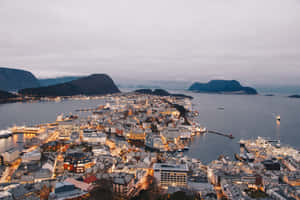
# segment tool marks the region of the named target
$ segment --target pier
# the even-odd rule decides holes
[[[211,133],[219,135],[230,138],[230,139],[234,139],[234,135],[233,137],[232,134],[228,134],[216,131],[212,130],[207,130],[207,133]]]

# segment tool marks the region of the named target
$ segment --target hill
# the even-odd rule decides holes
[[[154,95],[161,96],[170,96],[184,98],[188,98],[192,99],[193,97],[182,94],[177,94],[169,93],[168,91],[161,89],[154,89],[156,90],[148,89],[138,89],[140,90],[135,90],[134,92],[142,94]]]
[[[75,80],[68,82],[46,87],[32,88],[20,90],[19,92],[24,95],[35,96],[47,96],[51,97],[58,96],[62,96],[85,95],[103,95],[112,93],[116,93],[120,92],[118,88],[116,86],[113,81],[108,75],[104,74],[96,74],[92,75]]]
[[[249,87],[245,87],[241,85],[238,81],[234,80],[212,80],[207,83],[201,83],[197,82],[192,84],[188,90],[195,92],[208,93],[220,93],[239,94],[250,94],[254,95],[258,93],[257,92],[254,88]]]
[[[300,95],[294,94],[296,95],[291,95],[287,97],[291,98],[300,98]]]
[[[65,76],[63,77],[51,78],[39,79],[39,82],[40,86],[44,87],[47,86],[59,84],[69,82],[75,80],[76,80],[83,77],[84,76]]]
[[[28,88],[39,87],[39,82],[37,79],[31,72],[23,70],[0,67],[0,90],[9,91],[16,91],[24,88]]]

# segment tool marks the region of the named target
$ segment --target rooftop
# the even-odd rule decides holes
[[[153,167],[154,170],[172,171],[188,171],[188,167],[187,164],[176,164],[160,163],[155,163]]]

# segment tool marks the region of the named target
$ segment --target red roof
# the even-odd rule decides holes
[[[96,177],[92,175],[93,176],[90,176],[84,179],[84,182],[89,184],[98,180],[97,179]]]

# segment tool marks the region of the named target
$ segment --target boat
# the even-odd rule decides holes
[[[225,109],[224,106],[220,106],[219,108],[218,106],[218,110],[224,110]]]
[[[0,138],[7,138],[11,136],[12,136],[12,132],[8,129],[6,130],[0,130]]]
[[[59,122],[65,122],[72,121],[76,119],[78,119],[78,117],[79,116],[70,114],[65,116],[62,114],[60,115],[58,115],[56,121]]]
[[[277,114],[276,119],[279,123],[280,122],[281,118],[279,114],[278,116]]]
[[[189,146],[184,146],[184,150],[187,151],[190,149]]]

